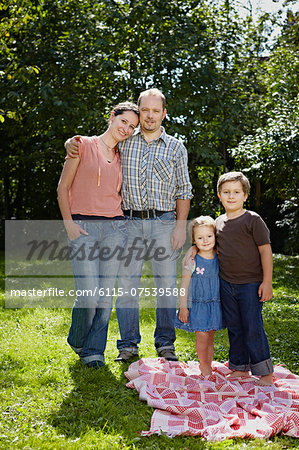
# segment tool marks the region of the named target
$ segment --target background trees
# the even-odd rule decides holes
[[[296,96],[298,92],[298,62],[295,57],[298,46],[298,17],[290,10],[280,33],[265,59],[265,49],[269,44],[267,31],[272,29],[275,18],[265,15],[255,24],[250,16],[240,19],[236,0],[210,1],[175,0],[146,2],[142,0],[103,0],[95,3],[88,0],[23,0],[17,3],[13,0],[0,3],[1,55],[0,111],[1,185],[1,217],[6,218],[59,218],[56,197],[56,187],[64,158],[63,141],[74,133],[97,134],[105,127],[103,116],[113,104],[126,99],[137,100],[140,90],[153,86],[161,88],[167,97],[168,114],[165,124],[168,132],[182,138],[188,148],[190,171],[194,192],[191,214],[216,214],[220,211],[214,187],[219,174],[233,168],[246,169],[253,184],[253,192],[249,206],[262,213],[271,225],[275,250],[294,251],[294,227],[288,226],[295,220],[296,190],[296,168],[298,135],[296,125]],[[277,226],[288,224],[284,229]]]
[[[255,185],[255,209],[259,210],[267,217],[272,229],[272,234],[276,247],[290,253],[295,253],[299,251],[298,240],[298,160],[299,138],[298,128],[299,106],[298,97],[299,73],[298,47],[299,39],[298,14],[296,17],[290,9],[283,24],[282,31],[271,51],[270,57],[265,59],[262,65],[262,72],[259,76],[259,83],[263,88],[263,102],[261,109],[265,120],[255,129],[253,134],[249,134],[243,137],[236,148],[231,149],[231,154],[234,159],[236,167],[246,171]]]

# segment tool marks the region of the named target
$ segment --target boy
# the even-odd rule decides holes
[[[228,377],[246,377],[250,368],[252,374],[260,377],[256,384],[264,386],[273,384],[273,365],[271,360],[267,337],[263,326],[262,311],[263,302],[272,299],[272,273],[273,263],[270,242],[269,230],[259,215],[251,211],[244,211],[243,206],[247,199],[250,187],[248,179],[240,172],[228,172],[219,178],[217,186],[218,196],[225,209],[225,213],[216,219],[216,227],[217,247],[220,269],[220,291],[224,322],[228,329],[230,346],[229,355],[229,367],[232,371]]]

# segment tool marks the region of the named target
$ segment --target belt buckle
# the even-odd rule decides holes
[[[141,219],[144,220],[149,219],[149,210],[141,210]]]

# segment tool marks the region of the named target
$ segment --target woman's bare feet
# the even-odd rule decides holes
[[[273,375],[272,373],[261,377],[260,379],[255,382],[256,385],[261,386],[269,386],[273,385]]]
[[[227,375],[227,378],[241,378],[248,377],[250,376],[248,371],[242,371],[236,370],[234,371],[233,371]]]

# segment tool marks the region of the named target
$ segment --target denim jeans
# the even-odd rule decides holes
[[[258,290],[260,283],[236,284],[230,283],[220,278],[220,292],[223,311],[223,316],[224,322],[228,329],[228,333],[230,346],[229,355],[229,369],[244,371],[251,370],[253,375],[263,376],[273,372],[273,365],[270,356],[268,341],[263,325],[262,312],[263,303],[259,301]]]
[[[72,315],[72,321],[68,336],[68,343],[79,356],[85,365],[91,361],[99,361],[104,363],[104,352],[106,347],[108,327],[113,301],[113,290],[119,269],[120,259],[117,247],[124,249],[127,239],[127,229],[125,220],[103,220],[95,221],[75,220],[84,230],[88,232],[88,236],[83,235],[69,242],[71,263],[75,280],[75,285],[77,296],[73,306]]]
[[[139,297],[138,288],[140,288],[143,265],[145,259],[150,259],[157,291],[156,300],[156,326],[154,334],[155,346],[158,352],[163,349],[174,349],[174,342],[176,338],[173,322],[175,318],[177,301],[177,296],[174,291],[176,287],[176,264],[177,252],[171,249],[171,236],[176,223],[174,212],[167,212],[158,217],[145,220],[138,218],[127,218],[128,232],[128,241],[125,253],[130,256],[129,260],[124,259],[121,263],[118,280],[118,285],[124,295],[119,295],[116,301],[116,309],[121,338],[117,343],[117,348],[128,350],[134,354],[138,354],[138,344],[141,340],[139,325]],[[148,249],[147,257],[144,256]],[[169,288],[166,294],[165,288]]]

